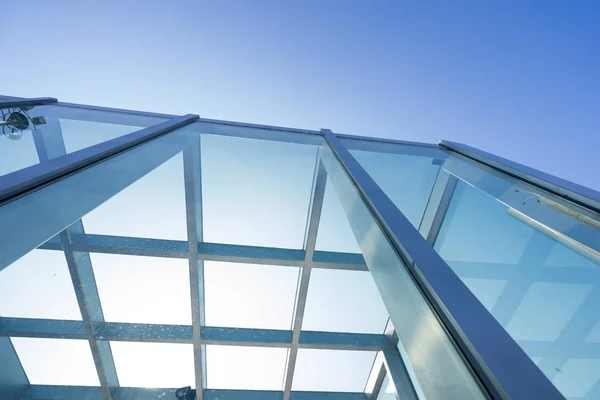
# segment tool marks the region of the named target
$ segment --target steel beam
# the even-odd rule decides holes
[[[198,120],[198,115],[185,115],[123,136],[82,149],[55,159],[50,162],[43,162],[5,175],[0,177],[0,203],[20,195],[36,187],[47,184],[69,174],[103,160],[186,125]]]
[[[39,98],[29,98],[6,100],[0,101],[0,109],[7,108],[12,108],[32,106],[48,104],[56,103],[58,99],[49,97],[43,97]]]
[[[192,325],[175,325],[105,322],[100,324],[94,324],[93,339],[100,341],[120,341],[166,343],[194,343]],[[258,329],[202,326],[200,344],[207,345],[250,346],[289,348],[292,344],[293,331],[281,330]],[[43,338],[76,339],[87,339],[86,323],[81,321],[18,318],[0,317],[0,337],[20,337]],[[333,349],[371,351],[378,351],[387,343],[384,335],[309,331],[302,331],[296,344],[299,348],[318,349]]]
[[[435,244],[438,234],[445,217],[459,179],[440,168],[426,207],[418,230],[431,246]]]
[[[487,390],[496,398],[527,399],[535,398],[562,399],[561,395],[516,343],[489,313],[438,254],[432,248],[331,131],[321,130],[333,152],[333,159],[328,165],[335,169],[338,161],[344,170],[337,177],[340,191],[346,195],[344,208],[356,234],[369,235],[373,266],[369,264],[368,254],[363,253],[396,328],[401,329],[407,315],[399,311],[407,305],[402,305],[403,292],[397,287],[408,279],[404,275],[408,272],[419,290],[423,292],[427,299],[444,326],[435,340],[441,340],[446,344],[436,346],[435,363],[429,362],[426,370],[422,370],[416,359],[414,344],[406,348],[427,398],[441,398],[448,395],[448,386],[459,390],[453,394],[469,398],[477,392],[477,381],[461,359],[463,354],[483,382]],[[388,265],[381,262],[387,252],[386,241],[392,244],[393,250],[403,261],[399,264],[394,264],[391,252]],[[384,236],[377,242],[368,222],[369,213],[381,228]],[[432,335],[439,325],[428,317],[428,329]],[[399,333],[400,340],[406,345],[406,335],[415,335],[407,331]],[[462,354],[454,353],[452,340],[456,342]],[[432,342],[424,342],[419,351],[424,351]],[[453,339],[445,339],[446,328]],[[343,181],[348,179],[343,174],[350,178],[351,185]],[[452,365],[460,368],[447,369]],[[380,243],[382,247],[377,248],[376,243]]]
[[[111,393],[115,392],[119,385],[111,349],[109,343],[105,341],[97,341],[94,332],[97,326],[104,322],[103,314],[90,257],[88,253],[76,252],[71,248],[72,238],[76,238],[84,234],[84,229],[81,220],[78,220],[59,234],[59,241],[65,257],[82,317],[84,328],[104,396],[106,400],[111,400]],[[59,121],[53,118],[47,118],[47,123],[35,131],[34,142],[40,163],[46,162],[65,155],[66,151]]]
[[[183,241],[158,239],[138,238],[90,234],[84,234],[73,243],[73,248],[77,251],[97,253],[188,259],[188,243]],[[301,267],[305,261],[305,251],[300,250],[212,243],[203,242],[198,245],[198,259],[206,261],[215,261],[254,264],[282,266]],[[324,269],[333,269],[359,271],[369,271],[361,254],[320,251],[315,251],[313,257],[313,268]],[[53,238],[39,246],[40,249],[53,250],[61,250],[59,238]]]
[[[198,136],[194,145],[186,149],[183,154],[184,162],[184,174],[186,209],[190,290],[192,318],[192,338],[194,355],[195,379],[198,400],[203,400],[203,390],[206,386],[206,356],[205,347],[201,342],[201,330],[205,323],[204,269],[204,261],[198,258],[198,248],[203,239],[202,204],[202,190],[200,148],[200,137]]]
[[[71,237],[84,227],[80,222],[73,225],[61,233],[62,244],[71,278],[82,317],[87,339],[88,340],[105,400],[110,400],[112,394],[119,385],[115,366],[109,342],[96,340],[95,327],[101,325],[104,321],[100,300],[96,285],[90,257],[88,253],[74,252],[70,247]]]
[[[304,245],[305,257],[299,280],[294,312],[292,345],[288,353],[284,381],[283,385],[284,389],[283,400],[289,400],[291,394],[293,379],[299,347],[301,335],[302,323],[305,310],[309,284],[315,250],[319,224],[322,208],[327,177],[326,171],[320,159],[320,150],[317,154],[313,182],[310,207],[307,221]]]
[[[102,400],[102,394],[99,387],[70,386],[32,385],[27,391],[22,400],[53,399],[59,398],[63,400]],[[246,390],[205,389],[204,394],[205,400],[282,400],[282,391]],[[176,388],[162,388],[158,389],[138,388],[129,388],[121,387],[116,394],[115,400],[156,400],[175,399]],[[291,392],[291,400],[365,400],[364,393],[318,392]]]
[[[2,204],[0,208],[0,219],[5,227],[12,228],[0,230],[0,271],[30,251],[48,240],[80,218],[144,176],[190,145],[192,137],[186,127],[181,130],[161,137],[90,167],[22,196],[18,200]]]
[[[568,181],[523,165],[466,145],[449,141],[441,141],[440,146],[490,167],[510,176],[531,184],[545,190],[595,211],[596,213],[600,213],[600,192],[594,190]]]

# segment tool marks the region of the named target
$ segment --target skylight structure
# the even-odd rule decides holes
[[[62,103],[52,98],[28,99],[0,96],[0,399],[176,400],[301,399],[600,399],[600,193],[462,144],[443,141],[437,145],[287,128]]]

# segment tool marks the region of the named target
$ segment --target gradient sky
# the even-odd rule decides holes
[[[338,1],[214,1],[162,2],[110,1],[97,2],[13,2],[3,7],[0,40],[3,57],[0,79],[0,93],[18,96],[53,96],[66,101],[180,114],[191,112],[212,118],[315,129],[329,128],[337,132],[430,142],[446,139],[467,143],[599,190],[596,159],[600,141],[600,3],[593,0],[559,1],[382,1],[378,2]]]

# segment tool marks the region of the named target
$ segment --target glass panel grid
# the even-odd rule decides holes
[[[69,228],[70,237],[67,241],[59,234],[35,250],[63,260],[67,253],[74,254],[73,263],[77,264],[89,259],[94,287],[99,300],[97,310],[87,303],[90,294],[83,282],[81,299],[72,299],[73,307],[78,311],[77,302],[86,302],[86,317],[77,316],[75,324],[65,324],[68,315],[56,315],[54,325],[40,320],[52,316],[32,313],[33,320],[23,320],[22,316],[1,315],[0,325],[20,335],[56,335],[89,340],[91,346],[102,345],[93,358],[108,376],[113,369],[121,386],[152,388],[194,386],[192,346],[195,342],[191,317],[187,246],[181,246],[188,237],[185,225],[174,234],[168,223],[175,221],[182,226],[182,211],[186,209],[181,153],[161,160],[146,174],[141,175],[122,191],[118,191]],[[369,285],[367,272],[352,271],[357,267],[350,263],[344,271],[349,255],[332,252],[314,271],[317,285],[320,272],[330,272],[331,285],[337,279],[343,281],[345,272],[354,277],[345,283],[356,292],[363,292],[361,298],[376,297],[377,306],[368,306],[364,313],[369,328],[340,329],[356,335],[342,339],[303,329],[310,335],[296,343],[292,338],[292,319],[297,311],[298,273],[313,260],[275,246],[301,249],[316,238],[303,238],[308,230],[307,213],[310,208],[310,187],[315,176],[316,146],[297,153],[310,170],[291,180],[299,182],[304,179],[302,200],[292,213],[303,223],[296,244],[261,243],[271,247],[254,247],[261,242],[232,240],[223,247],[199,247],[199,257],[210,259],[202,262],[204,294],[199,300],[207,317],[201,321],[203,358],[202,365],[209,387],[221,390],[283,390],[290,348],[300,345],[307,352],[313,346],[321,351],[342,346],[352,350],[334,350],[343,353],[374,354],[380,343],[362,332],[381,336],[387,317],[376,292]],[[162,187],[173,198],[165,215],[163,211],[165,198],[152,205],[152,193]],[[260,375],[264,369],[256,369],[256,362],[263,359],[272,360],[268,375]],[[232,379],[232,362],[237,366],[239,380]],[[247,264],[246,254],[254,257],[259,264]],[[68,265],[63,262],[62,272],[70,280]],[[151,230],[145,221],[150,219],[159,220]],[[306,385],[304,390],[319,391],[319,385]],[[361,393],[364,386],[362,382],[351,389]],[[216,254],[223,258],[222,262],[209,261]],[[348,297],[335,300],[340,308]],[[369,372],[365,362],[361,369],[363,376]],[[69,290],[82,284],[69,282]],[[56,385],[51,379],[44,384]],[[376,316],[377,324],[369,323]],[[353,306],[362,307],[356,300]],[[165,180],[170,186],[160,185]],[[110,161],[106,165],[111,170]]]
[[[355,218],[356,208],[341,209],[328,177],[319,233],[310,231],[311,189],[317,176],[314,166],[319,157],[314,136],[304,142],[301,135],[244,127],[198,130],[199,123],[90,168],[100,174],[131,175],[129,182],[103,198],[82,184],[87,200],[98,203],[77,217],[84,219],[68,228],[69,237],[58,235],[0,271],[0,285],[7,286],[0,296],[0,329],[11,341],[29,380],[34,384],[100,386],[106,397],[112,368],[116,368],[121,386],[160,387],[194,386],[194,373],[214,390],[282,390],[286,400],[290,391],[363,392],[379,344],[374,344],[372,335],[382,338],[388,315],[367,271],[356,271],[363,249],[378,245],[374,230],[365,236],[355,234],[345,220]],[[600,317],[595,314],[597,254],[597,227],[587,214],[564,207],[564,202],[521,189],[496,188],[497,179],[484,177],[476,183],[452,170],[460,179],[440,229],[436,249],[566,397],[591,398],[600,393],[600,367],[592,351],[585,354],[570,352],[573,347],[596,343]],[[441,167],[451,169],[455,161],[432,147],[389,145],[382,155],[382,143],[362,147],[359,140],[345,141],[356,158],[417,229]],[[46,128],[59,127],[44,141],[34,142],[35,129],[20,142],[31,154],[20,159],[26,166],[145,127],[115,119],[112,130],[101,129],[101,120],[59,121],[51,106],[38,106],[48,111]],[[192,145],[191,136],[201,143],[201,179],[193,184],[201,186],[197,221],[200,235],[208,245],[198,247],[197,261],[188,248],[190,207],[185,200],[191,177],[184,176],[182,151]],[[64,362],[69,351],[75,354],[68,377],[38,374]],[[199,293],[197,303],[191,302],[189,268],[200,268]],[[471,230],[455,221],[482,214]],[[125,163],[111,170],[128,157],[132,162],[144,160],[150,168]],[[46,351],[56,364],[41,362],[35,358]],[[40,189],[41,194],[62,189],[59,183]],[[85,274],[86,259],[94,265],[91,280]],[[393,390],[392,381],[384,383],[380,395]],[[302,271],[310,272],[304,283],[306,308],[303,302]],[[540,272],[544,277],[525,282],[522,278]],[[28,289],[19,296],[19,281],[27,281]],[[552,308],[552,316],[539,313],[540,307]],[[65,234],[69,223],[54,222]],[[561,349],[560,358],[551,352],[554,343]],[[148,148],[156,149],[147,158],[139,157]],[[259,380],[254,369],[268,371]],[[526,267],[523,276],[513,266]],[[483,198],[498,200],[494,207]],[[172,154],[162,155],[170,145]],[[92,132],[84,138],[77,132]],[[298,314],[301,324],[292,324]],[[470,236],[471,244],[460,242]],[[319,258],[314,255],[314,239]]]

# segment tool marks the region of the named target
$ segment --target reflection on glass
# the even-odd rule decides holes
[[[297,358],[292,390],[303,391],[346,392],[362,392],[365,386],[377,352],[363,351],[331,350],[311,349],[300,349]]]
[[[86,386],[100,386],[98,377],[88,342],[84,340],[33,338],[13,338],[11,340],[30,384],[39,385],[63,385]]]
[[[591,347],[585,347],[600,320],[599,304],[600,298],[600,258],[597,251],[600,246],[600,230],[576,208],[570,210],[550,195],[518,184],[491,172],[474,172],[452,159],[448,167],[460,179],[450,203],[435,244],[435,249],[498,321],[567,398],[597,398],[600,393],[600,364]]]

